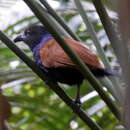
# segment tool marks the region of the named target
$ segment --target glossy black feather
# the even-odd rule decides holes
[[[48,74],[58,82],[63,83],[70,85],[80,85],[84,79],[84,77],[78,69],[75,68],[65,67],[51,68],[53,67],[49,68],[45,68],[48,70]],[[89,67],[91,71],[96,77],[100,77],[101,78],[105,76],[112,76],[116,75],[114,73],[104,69],[97,69]]]

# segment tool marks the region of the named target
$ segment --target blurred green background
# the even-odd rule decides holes
[[[90,130],[64,103],[60,100],[58,96],[47,87],[24,63],[7,48],[4,44],[0,42],[0,85],[3,91],[3,93],[8,99],[11,105],[12,114],[8,121],[10,126],[14,130],[75,130]],[[1,18],[0,28],[12,39],[18,34],[22,32],[27,26],[40,23],[37,19],[23,2],[18,0],[14,1],[7,0],[11,3],[4,2],[0,2],[0,10],[2,10],[0,14]],[[83,103],[83,107],[86,112],[105,130],[118,130],[122,128],[119,123],[114,116],[109,110],[106,106],[104,102],[99,98],[97,93],[92,89],[87,81],[84,81],[81,88],[81,95]],[[96,50],[81,18],[76,9],[73,1],[69,0],[49,0],[49,3],[54,7],[56,11],[65,21],[68,26],[79,36],[82,41],[94,51],[96,52]],[[88,0],[83,0],[84,6],[87,14],[96,31],[99,40],[101,44],[105,51],[105,53],[108,58],[113,69],[118,70],[119,66],[114,55],[113,55],[111,46],[98,16],[92,3]],[[108,12],[115,25],[117,20],[116,13],[111,10],[112,6],[110,1],[104,1],[108,9]],[[70,87],[66,85],[61,84],[66,93],[73,98],[75,98],[76,92],[75,87]],[[32,59],[32,53],[25,44],[19,42],[18,46]]]

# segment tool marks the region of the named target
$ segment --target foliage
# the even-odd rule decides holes
[[[12,115],[9,121],[10,126],[15,130],[19,129],[20,130],[49,130],[56,129],[54,130],[75,129],[89,129],[81,120],[76,117],[72,111],[68,109],[68,108],[57,96],[57,95],[47,88],[45,84],[40,80],[38,78],[28,67],[1,43],[0,44],[0,58],[1,62],[0,67],[0,85],[2,86],[4,95],[6,95],[12,107]],[[84,110],[90,114],[95,121],[105,130],[116,129],[119,123],[112,114],[106,106],[101,107],[98,111],[98,107],[100,106],[101,101],[97,95],[93,96],[84,102],[83,105]],[[64,6],[60,6],[57,10],[60,16],[62,16],[66,22],[71,28],[80,38],[82,41],[87,42],[89,47],[95,51],[95,49],[93,45],[89,35],[86,35],[86,29],[75,9],[70,5],[71,1],[67,1],[67,4],[64,4]],[[96,15],[95,10],[91,10],[89,13],[89,17],[96,31],[101,44],[104,49],[109,60],[112,64],[114,68],[118,67],[115,57],[112,53],[110,45],[106,37],[102,26],[98,18],[92,17]],[[22,31],[28,26],[32,24],[36,24],[39,23],[35,16],[28,16],[30,17],[25,17],[13,25],[10,25],[5,31],[8,36],[12,38]],[[81,96],[85,96],[95,91],[90,88],[90,86],[87,81],[84,81],[81,88]],[[70,87],[66,85],[62,85],[67,94],[75,98],[76,91],[75,87]],[[29,55],[32,59],[32,55],[26,46],[20,43],[19,47]],[[70,3],[69,10],[65,9],[69,7],[66,5]],[[93,113],[93,109],[96,111]],[[83,1],[87,4],[88,2]]]

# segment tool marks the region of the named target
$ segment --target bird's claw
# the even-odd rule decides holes
[[[74,103],[80,107],[81,107],[81,103],[82,105],[80,98],[76,98],[74,102]]]

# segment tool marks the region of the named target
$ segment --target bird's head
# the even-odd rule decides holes
[[[47,32],[48,34],[48,32],[44,27],[39,25],[35,25],[35,26],[30,27],[23,32],[25,33],[21,33],[23,34],[17,36],[14,40],[14,42],[17,42],[22,41],[27,44],[30,48],[31,49],[33,49],[36,45],[40,43],[43,37]]]

